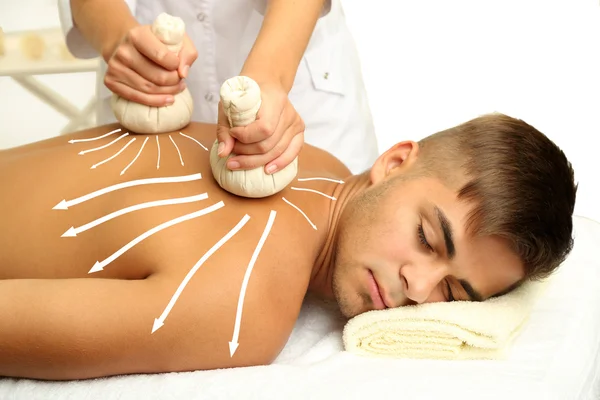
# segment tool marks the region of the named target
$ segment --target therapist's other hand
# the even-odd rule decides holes
[[[255,121],[244,127],[231,127],[220,103],[217,131],[217,137],[220,143],[219,148],[219,157],[226,157],[232,152],[236,155],[227,160],[227,167],[232,170],[238,170],[253,169],[264,165],[265,173],[270,174],[277,172],[289,165],[298,155],[304,143],[304,122],[291,103],[285,90],[278,83],[265,83],[258,82],[261,92],[261,98],[262,102]]]
[[[175,95],[185,89],[185,82],[182,78],[186,77],[190,67],[197,57],[197,51],[189,37],[185,34],[183,45],[179,55],[172,52],[155,36],[149,25],[140,25],[128,31],[114,50],[107,52],[108,56],[107,63],[108,67],[104,79],[105,85],[114,93],[128,100],[150,106],[159,107],[173,104]]]

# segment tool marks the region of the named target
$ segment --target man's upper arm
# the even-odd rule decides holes
[[[152,334],[166,351],[162,358],[168,365],[158,366],[162,370],[192,370],[237,367],[268,364],[277,356],[287,341],[297,315],[271,298],[273,291],[266,288],[268,284],[254,276],[246,292],[244,298],[240,304],[240,282],[237,277],[223,272],[213,279],[198,279],[183,291],[181,296],[164,321],[164,325],[154,324],[158,329]],[[162,295],[162,305],[158,311],[163,316],[168,302],[173,300],[172,294],[179,283],[178,279],[167,286],[171,288],[166,296]]]
[[[0,281],[0,375],[41,379],[81,379],[121,374],[197,370],[263,364],[270,362],[284,345],[293,323],[280,324],[278,314],[260,306],[258,292],[249,291],[237,340],[239,346],[231,357],[229,343],[234,336],[237,297],[231,295],[234,291],[203,283],[192,285],[184,290],[164,320],[161,328],[153,332],[155,320],[163,315],[176,289],[175,281],[152,277],[146,280],[128,281],[111,279],[13,280]]]

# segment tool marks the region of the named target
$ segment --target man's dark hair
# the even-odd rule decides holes
[[[496,113],[482,116],[452,128],[433,134],[419,142],[419,162],[424,173],[436,175],[452,188],[456,188],[459,198],[474,205],[468,219],[467,231],[473,235],[492,235],[506,239],[525,265],[525,279],[539,279],[550,275],[565,259],[572,249],[573,214],[577,189],[571,164],[561,149],[546,136],[524,121]],[[448,174],[450,170],[458,173]]]

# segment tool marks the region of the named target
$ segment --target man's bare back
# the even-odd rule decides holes
[[[264,364],[273,360],[284,346],[293,327],[312,274],[326,241],[332,206],[341,181],[350,174],[346,167],[327,153],[307,145],[300,154],[298,179],[280,193],[265,199],[241,199],[222,190],[213,179],[208,160],[215,129],[213,125],[191,124],[180,132],[158,135],[129,135],[117,125],[105,126],[0,152],[0,221],[0,344],[0,359],[12,359],[10,368],[0,363],[0,375],[53,379],[76,379],[119,374],[194,370]]]

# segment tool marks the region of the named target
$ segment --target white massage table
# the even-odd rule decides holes
[[[346,399],[387,398],[410,399],[483,399],[600,400],[600,258],[597,253],[600,242],[600,223],[581,217],[575,217],[575,247],[534,308],[530,319],[514,343],[508,359],[500,361],[474,361],[388,360],[358,357],[342,351],[341,332],[343,324],[331,307],[311,298],[307,299],[293,334],[276,364],[269,366],[187,373],[121,377],[75,382],[43,382],[27,380],[0,380],[0,399],[54,400],[121,399]]]

